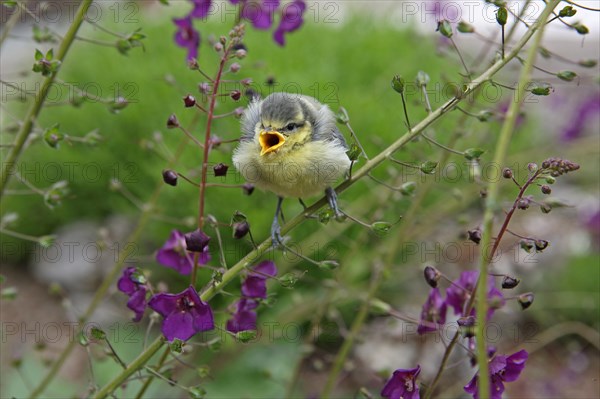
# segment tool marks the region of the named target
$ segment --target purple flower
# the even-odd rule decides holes
[[[251,299],[241,298],[236,305],[236,310],[231,319],[228,320],[226,326],[227,331],[234,333],[249,330],[256,330],[257,315],[255,310],[258,305],[257,301]]]
[[[186,241],[183,234],[177,230],[173,230],[169,238],[165,243],[158,251],[156,257],[157,262],[163,265],[177,270],[180,274],[187,275],[191,272],[193,265],[193,260],[191,254],[186,250],[187,248]],[[204,264],[207,262],[201,263]]]
[[[499,355],[495,356],[489,363],[489,369],[491,384],[491,399],[501,399],[504,389],[504,382],[509,382],[516,381],[524,368],[528,355],[527,351],[522,350],[509,356]],[[474,399],[479,399],[477,383],[479,378],[477,373],[468,384],[463,388],[466,392],[472,395]]]
[[[303,14],[306,8],[305,0],[294,0],[293,2],[286,4],[282,11],[282,16],[279,25],[273,35],[275,42],[284,47],[285,41],[284,34],[292,32],[300,28],[303,23]]]
[[[242,6],[241,17],[251,22],[256,29],[266,30],[271,28],[273,21],[273,15],[279,6],[280,2],[279,0],[264,0],[260,1],[245,1]]]
[[[479,271],[463,271],[460,276],[446,291],[447,297],[445,302],[454,309],[455,314],[464,316],[464,308],[469,299],[472,294],[478,279]],[[488,286],[489,288],[487,297],[490,304],[487,315],[487,319],[491,318],[495,310],[503,306],[505,301],[501,292],[494,287],[494,282],[492,277],[488,277]],[[473,309],[470,315],[475,315],[475,309]]]
[[[277,273],[276,265],[271,261],[263,261],[249,272],[241,287],[242,295],[248,298],[260,298],[267,299],[266,281],[269,276],[275,276]]]
[[[147,289],[144,282],[144,279],[140,272],[134,267],[127,267],[118,281],[117,286],[120,291],[126,294],[130,297],[127,303],[128,308],[135,312],[135,316],[132,320],[136,322],[140,321],[144,313],[146,305],[146,295]]]
[[[173,21],[178,29],[174,36],[174,40],[177,45],[188,50],[187,61],[197,58],[198,54],[198,49],[200,42],[200,33],[194,29],[192,21],[192,14],[182,18],[174,18]]]
[[[213,0],[193,0],[194,6],[193,10],[191,11],[189,15],[193,18],[200,19],[205,17],[208,15],[212,1]]]
[[[419,388],[415,380],[421,371],[419,364],[416,368],[407,370],[403,369],[399,369],[395,371],[384,387],[381,392],[381,396],[388,399],[420,399]]]
[[[433,288],[430,292],[427,300],[423,306],[421,315],[421,319],[417,330],[418,334],[424,334],[424,333],[437,330],[436,325],[444,325],[446,317],[447,305],[443,299],[438,288]]]
[[[153,296],[148,303],[148,306],[163,316],[164,319],[162,324],[161,331],[168,340],[172,342],[175,338],[185,341],[197,333],[203,331],[214,329],[214,321],[212,311],[209,305],[202,301],[195,289],[190,285],[187,289],[178,294],[160,293]]]
[[[585,130],[586,126],[590,123],[592,118],[600,112],[600,98],[598,93],[595,93],[578,106],[573,117],[567,118],[568,124],[564,129],[560,136],[561,141],[568,142],[577,139],[582,136]]]

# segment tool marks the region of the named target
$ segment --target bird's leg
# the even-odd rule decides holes
[[[282,214],[281,207],[282,207],[283,197],[278,197],[278,201],[274,217],[271,228],[271,237],[273,246],[279,246],[283,241],[283,239],[280,232],[279,215]]]
[[[302,205],[303,209],[303,211],[306,211],[308,207],[301,198],[298,198],[299,203]]]
[[[334,211],[336,220],[338,221],[342,221],[345,219],[345,215],[341,212],[337,204],[337,195],[335,191],[332,187],[327,187],[325,191],[328,203],[331,209]]]

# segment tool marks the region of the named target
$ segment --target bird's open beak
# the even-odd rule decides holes
[[[260,154],[261,156],[276,150],[283,145],[285,141],[285,137],[280,133],[276,131],[261,131],[259,137],[259,142],[262,149]]]

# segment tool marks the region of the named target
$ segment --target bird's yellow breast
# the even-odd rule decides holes
[[[344,174],[348,172],[351,164],[344,147],[338,143],[329,141],[315,141],[287,143],[285,151],[276,151],[260,156],[260,144],[253,141],[247,141],[241,143],[234,153],[233,162],[238,170],[246,180],[260,188],[271,191],[282,197],[304,197],[311,196],[323,191],[326,187],[331,186]]]

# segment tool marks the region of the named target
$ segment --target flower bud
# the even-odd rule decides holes
[[[224,36],[220,36],[219,39],[219,41],[224,47],[227,42],[227,38]]]
[[[542,185],[541,187],[541,191],[542,193],[547,195],[551,194],[551,188],[547,185]]]
[[[284,287],[287,288],[291,288],[297,283],[298,279],[298,278],[295,274],[290,272],[285,274],[278,279],[279,283]]]
[[[478,226],[478,228],[471,230],[467,231],[468,237],[468,239],[476,244],[479,244],[481,240],[482,236],[482,233],[480,228]]]
[[[395,75],[392,79],[391,84],[392,88],[397,92],[401,94],[404,93],[405,85],[405,80],[399,75]]]
[[[245,58],[247,54],[247,51],[243,49],[238,49],[237,51],[236,49],[235,56],[236,58],[241,59]]]
[[[571,6],[564,6],[559,12],[559,17],[563,18],[567,17],[571,17],[575,15],[577,12],[578,11]]]
[[[201,94],[209,94],[211,90],[209,83],[205,82],[203,82],[198,85],[198,88]]]
[[[503,177],[507,179],[511,179],[513,176],[513,171],[509,168],[504,168],[502,172]]]
[[[527,166],[529,172],[534,173],[538,170],[538,165],[535,163],[529,163]]]
[[[448,38],[451,38],[453,34],[451,25],[449,21],[447,20],[440,20],[442,21],[438,21],[438,25],[436,31],[438,31],[444,36]]]
[[[526,294],[522,294],[518,297],[518,301],[521,306],[522,310],[524,310],[530,307],[534,300],[534,294],[532,293],[524,293]]]
[[[235,101],[239,101],[241,97],[241,92],[238,90],[233,90],[230,94],[230,98],[234,100]]]
[[[558,72],[557,75],[557,77],[562,80],[567,81],[569,82],[574,80],[577,76],[578,75],[574,72],[566,70]]]
[[[187,232],[184,236],[186,244],[186,249],[191,252],[204,252],[210,241],[210,237],[201,230],[198,229],[192,232],[188,233]]]
[[[464,33],[471,33],[475,32],[475,28],[470,24],[466,22],[461,20],[458,24],[457,29],[459,32]]]
[[[418,71],[416,79],[416,82],[417,86],[422,87],[426,86],[429,83],[430,79],[429,75],[423,71]]]
[[[233,73],[236,73],[241,69],[241,65],[238,63],[232,63],[230,67],[230,71]]]
[[[545,240],[541,240],[541,239],[539,240],[535,240],[534,243],[535,247],[537,252],[540,252],[547,248],[549,244],[549,242]]]
[[[520,280],[507,275],[506,277],[505,275],[501,284],[502,288],[505,289],[512,289],[516,287],[520,282]]]
[[[167,184],[172,186],[176,186],[177,184],[178,179],[178,175],[175,171],[166,169],[168,170],[163,170],[162,174],[163,178],[163,181]]]
[[[439,279],[441,278],[441,274],[438,270],[433,267],[429,266],[426,266],[424,270],[424,276],[426,281],[432,288],[436,288],[438,284]]]
[[[249,183],[245,183],[244,185],[243,183],[242,189],[245,195],[246,195],[250,196],[253,192],[255,188],[255,187],[253,184]]]
[[[530,201],[524,198],[518,201],[517,208],[521,210],[525,210],[529,208],[530,202]]]
[[[496,14],[496,19],[499,25],[503,26],[506,25],[507,21],[508,15],[507,9],[504,7],[499,7]]]
[[[250,230],[250,226],[248,222],[244,220],[245,221],[237,222],[233,223],[232,227],[233,229],[233,237],[236,239],[240,239],[247,235]]]
[[[196,104],[196,98],[189,94],[184,97],[183,98],[184,104],[186,108],[194,107]]]
[[[179,122],[175,114],[173,114],[169,116],[167,123],[167,128],[172,129],[172,128],[176,128],[180,126]]]
[[[223,49],[223,45],[220,43],[215,43],[214,46],[214,50],[217,52],[221,52]]]
[[[540,206],[542,213],[546,214],[551,212],[552,208],[552,206],[550,204],[546,203],[542,203]]]
[[[219,163],[213,167],[214,175],[216,177],[226,176],[229,167],[228,166],[228,165],[221,163]]]
[[[522,239],[524,240],[520,240],[519,244],[522,249],[529,253],[531,253],[534,247],[534,243],[532,240],[526,239]]]
[[[580,23],[577,23],[571,26],[577,31],[578,34],[585,35],[589,33],[589,29],[584,25]]]

